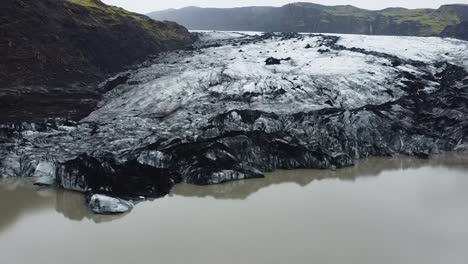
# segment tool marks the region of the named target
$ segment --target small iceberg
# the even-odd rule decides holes
[[[121,199],[99,194],[95,194],[91,196],[88,206],[92,211],[97,214],[118,214],[127,212],[133,209],[134,205],[132,202]]]

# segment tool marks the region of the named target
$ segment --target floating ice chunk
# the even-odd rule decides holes
[[[52,162],[44,161],[38,164],[33,175],[33,177],[37,177],[37,179],[34,184],[37,185],[45,185],[49,186],[54,184],[55,183],[56,175],[56,168],[55,166]]]
[[[132,202],[121,199],[99,194],[94,194],[90,199],[88,207],[95,213],[98,214],[115,214],[124,213],[133,209],[134,206]]]

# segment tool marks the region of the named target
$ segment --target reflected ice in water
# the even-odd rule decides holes
[[[203,186],[196,186],[188,184],[181,184],[176,186],[172,191],[172,195],[203,197],[213,197],[217,199],[245,199],[262,189],[267,188],[273,185],[288,183],[294,183],[300,186],[306,186],[314,181],[333,179],[338,179],[344,181],[354,181],[358,178],[367,177],[378,177],[381,173],[386,172],[400,170],[416,169],[424,167],[443,167],[449,170],[467,170],[468,174],[468,154],[449,153],[449,154],[435,156],[428,160],[401,156],[386,158],[372,158],[365,160],[357,161],[356,165],[338,170],[306,170],[278,171],[266,174],[266,178],[231,182],[219,185]]]
[[[85,197],[80,193],[44,187],[39,187],[33,186],[33,179],[12,178],[10,179],[0,179],[0,210],[2,213],[0,219],[0,233],[10,225],[17,221],[21,217],[26,217],[42,211],[54,209],[58,213],[67,219],[75,221],[90,220],[96,223],[103,223],[112,221],[123,217],[126,215],[113,215],[107,216],[91,214],[85,204]]]

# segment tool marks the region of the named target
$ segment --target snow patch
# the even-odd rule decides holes
[[[465,41],[447,38],[431,37],[412,37],[390,36],[377,36],[355,35],[339,35],[340,37],[338,44],[348,47],[353,47],[362,48],[368,50],[382,52],[394,55],[402,58],[422,61],[426,62],[449,61],[455,64],[462,65],[468,70],[468,42]]]

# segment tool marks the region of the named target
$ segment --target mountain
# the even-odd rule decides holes
[[[0,120],[22,120],[42,116],[52,117],[66,113],[79,116],[83,110],[91,108],[98,96],[95,86],[89,89],[89,85],[103,80],[106,76],[123,70],[130,65],[142,61],[150,55],[191,45],[191,36],[187,29],[173,22],[159,22],[142,15],[129,12],[123,9],[106,5],[97,0],[42,0],[38,1],[24,0],[2,0],[0,11],[0,84]]]
[[[468,21],[464,21],[461,23],[456,25],[450,26],[447,27],[441,34],[441,36],[448,37],[456,38],[468,41]]]
[[[175,21],[193,30],[221,30],[244,31],[285,32],[347,33],[354,34],[391,35],[433,36],[439,34],[448,26],[457,24],[468,19],[468,5],[446,5],[436,9],[414,9],[392,8],[376,11],[362,9],[352,6],[327,6],[310,3],[294,3],[279,7],[248,7],[223,9],[219,8],[205,8],[191,7],[154,12],[147,14],[154,19]]]

